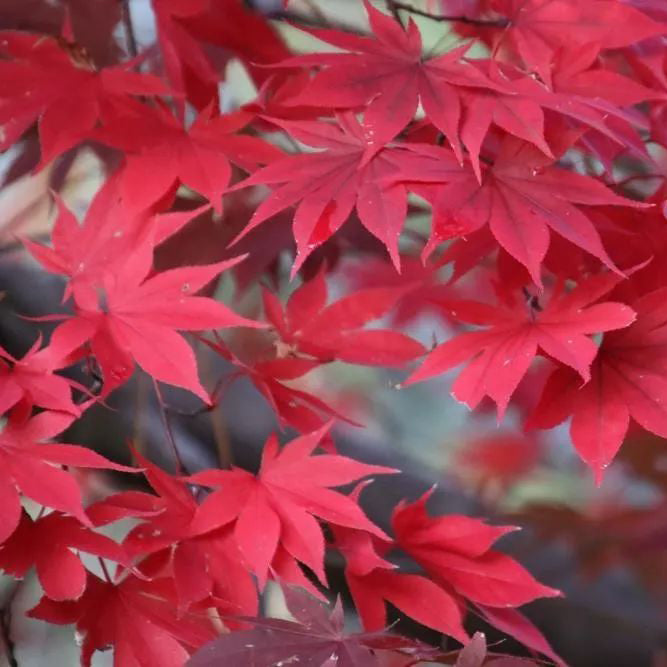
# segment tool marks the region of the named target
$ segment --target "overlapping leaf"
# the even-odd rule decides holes
[[[397,163],[405,151],[397,147],[387,146],[385,141],[379,141],[369,127],[360,123],[352,113],[338,115],[338,124],[319,121],[279,121],[272,119],[288,132],[290,136],[308,146],[324,149],[316,152],[305,152],[283,158],[258,171],[241,183],[241,187],[253,185],[269,185],[275,189],[256,209],[242,236],[281,211],[293,205],[297,205],[293,220],[293,233],[297,248],[297,255],[292,270],[293,275],[315,248],[332,236],[346,221],[355,208],[362,224],[384,244],[394,264],[399,267],[398,240],[407,214],[407,192],[402,184],[389,182],[389,176],[397,171]]]
[[[23,578],[31,567],[35,567],[41,584],[47,597],[52,600],[74,600],[80,597],[84,592],[87,580],[87,570],[73,550],[95,555],[128,566],[130,565],[130,559],[123,549],[113,540],[82,525],[76,518],[53,512],[34,521],[24,512],[18,527],[14,532],[0,547],[0,569],[18,578]]]
[[[213,117],[211,107],[206,108],[187,129],[166,109],[158,107],[151,109],[142,109],[141,114],[117,115],[95,134],[95,138],[122,150],[126,156],[126,164],[121,175],[120,191],[129,209],[139,211],[146,209],[172,189],[178,181],[206,197],[218,212],[222,207],[222,196],[228,185],[232,171],[230,161],[249,171],[254,171],[259,164],[266,164],[282,156],[282,152],[260,139],[249,135],[235,134],[253,118],[250,114],[241,112]]]
[[[2,473],[0,477],[0,493],[3,509],[0,515],[0,543],[9,537],[19,524],[21,516],[20,490],[24,495],[45,506],[72,515],[86,525],[92,525],[82,506],[82,493],[74,477],[57,466],[63,465],[68,466],[135,472],[135,469],[117,464],[82,446],[67,444],[44,444],[44,441],[57,436],[75,420],[72,414],[44,411],[25,422],[6,424],[0,435],[0,459],[2,463]]]
[[[210,528],[234,520],[234,536],[245,559],[262,584],[266,581],[271,562],[279,545],[297,560],[307,565],[324,582],[324,535],[315,517],[332,524],[367,530],[371,534],[383,536],[383,532],[368,519],[355,501],[332,489],[371,475],[397,472],[389,468],[361,463],[340,455],[312,455],[328,429],[328,425],[312,433],[301,436],[280,449],[274,435],[265,443],[260,470],[256,476],[240,469],[202,471],[191,476],[191,482],[217,488],[204,502],[198,511],[194,524]]]
[[[509,136],[504,141],[492,165],[484,166],[481,185],[469,165],[458,170],[453,154],[435,147],[422,149],[423,156],[401,161],[405,179],[419,183],[442,183],[434,203],[434,220],[427,252],[431,251],[440,241],[472,233],[488,225],[496,240],[504,250],[527,268],[536,284],[541,285],[540,268],[549,247],[550,233],[554,232],[592,255],[611,268],[615,268],[604,247],[594,223],[586,214],[586,207],[608,205],[642,208],[646,205],[618,196],[594,178],[554,166],[551,161],[529,144]]]
[[[401,365],[423,354],[425,350],[421,344],[401,333],[387,329],[361,329],[364,325],[385,315],[406,292],[406,288],[381,287],[362,289],[351,293],[328,305],[328,289],[324,273],[320,272],[292,293],[284,309],[275,296],[268,292],[264,291],[264,306],[266,315],[280,337],[278,344],[279,357],[292,352],[299,352],[324,362],[336,359],[352,363],[374,365]]]
[[[74,44],[60,43],[53,39],[34,35],[4,31],[0,53],[7,57],[0,62],[0,124],[3,128],[0,149],[4,150],[15,142],[35,121],[39,121],[40,142],[42,150],[42,165],[47,163],[82,140],[95,126],[103,114],[113,114],[135,103],[132,96],[143,95],[160,95],[168,93],[168,89],[157,76],[133,72],[130,63],[97,70],[85,53]]]
[[[582,387],[577,377],[565,369],[557,369],[550,377],[535,413],[529,423],[544,428],[552,427],[572,414],[570,430],[573,443],[579,454],[592,470],[598,483],[622,444],[632,418],[646,429],[663,437],[667,437],[667,411],[664,404],[667,388],[667,322],[665,310],[665,290],[661,289],[643,296],[632,304],[637,316],[636,321],[626,329],[606,334],[592,368],[590,381]]]
[[[624,303],[608,302],[597,303],[619,280],[612,274],[602,274],[586,281],[570,292],[554,294],[548,304],[536,310],[528,303],[517,300],[507,306],[496,307],[473,301],[453,301],[444,305],[459,320],[490,327],[483,330],[468,332],[453,337],[435,348],[428,356],[420,368],[408,379],[406,385],[436,376],[472,358],[471,362],[455,381],[452,392],[457,399],[473,409],[487,395],[497,403],[499,418],[503,415],[513,393],[529,368],[539,350],[575,370],[584,382],[590,379],[590,367],[599,349],[589,336],[597,332],[625,328],[635,320],[635,312]]]
[[[459,124],[461,116],[461,89],[470,87],[503,90],[502,86],[492,82],[478,69],[465,60],[468,44],[438,56],[427,58],[423,57],[421,35],[416,24],[411,19],[405,30],[392,18],[374,8],[368,1],[364,3],[374,37],[363,37],[332,30],[308,30],[311,35],[350,53],[322,53],[294,57],[280,64],[287,66],[304,65],[324,67],[305,90],[292,100],[293,104],[307,104],[344,109],[366,108],[365,124],[379,141],[391,140],[414,118],[420,101],[430,121],[448,138],[459,158],[462,154],[459,138]]]
[[[81,663],[83,667],[90,667],[95,652],[113,647],[113,667],[127,667],[131,665],[138,667],[182,667],[192,651],[215,636],[214,628],[204,614],[177,617],[173,601],[173,588],[164,585],[162,581],[149,582],[130,576],[117,583],[103,580],[89,573],[85,592],[77,601],[54,601],[45,597],[29,612],[29,616],[57,624],[74,624],[82,638]]]

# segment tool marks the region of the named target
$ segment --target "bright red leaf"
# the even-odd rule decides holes
[[[399,162],[406,151],[377,139],[371,129],[360,123],[352,113],[337,115],[337,124],[318,121],[279,121],[271,118],[293,138],[307,145],[324,150],[287,156],[258,171],[240,183],[241,188],[252,185],[269,185],[276,189],[260,203],[239,239],[260,224],[292,205],[297,205],[292,225],[298,253],[291,271],[293,276],[314,249],[332,236],[345,222],[355,208],[361,222],[367,230],[385,246],[395,266],[399,268],[398,240],[407,214],[407,194],[403,184],[390,182],[389,177],[397,172]]]
[[[17,529],[0,547],[0,569],[17,578],[23,578],[31,567],[35,567],[41,585],[47,597],[53,600],[73,600],[79,598],[84,592],[87,580],[87,570],[81,562],[76,552],[82,552],[95,555],[127,566],[131,565],[128,555],[118,544],[109,538],[82,525],[77,519],[54,512],[41,517],[34,521],[24,511]]]
[[[367,108],[364,116],[366,126],[378,142],[391,140],[415,117],[419,101],[432,123],[447,137],[458,157],[462,156],[459,135],[462,88],[477,88],[504,89],[491,81],[465,58],[469,45],[462,46],[438,56],[424,58],[420,31],[412,19],[405,30],[392,18],[374,8],[368,1],[364,3],[374,38],[368,38],[331,30],[308,30],[309,34],[350,53],[321,53],[294,57],[280,64],[287,66],[304,65],[324,67],[304,90],[293,99],[294,104],[307,104],[344,109]]]
[[[85,52],[76,45],[39,36],[6,31],[0,37],[0,51],[5,57],[0,63],[0,124],[5,131],[0,135],[0,148],[4,150],[15,142],[35,121],[39,121],[40,142],[42,151],[40,164],[44,165],[85,138],[87,133],[94,128],[103,115],[115,113],[135,103],[132,96],[166,94],[169,90],[158,77],[132,71],[132,62],[98,70]]]
[[[279,356],[297,351],[325,362],[336,359],[358,364],[399,366],[423,354],[425,350],[421,344],[401,333],[386,329],[361,329],[364,325],[385,315],[406,292],[408,288],[396,287],[382,287],[363,289],[351,293],[328,305],[328,289],[324,273],[320,271],[317,275],[293,292],[284,309],[275,296],[268,292],[264,292],[264,307],[266,315],[280,337],[277,347]]]
[[[479,325],[488,325],[488,329],[463,333],[448,340],[435,348],[428,356],[420,368],[407,380],[409,384],[436,376],[471,358],[471,362],[455,381],[452,392],[457,399],[473,409],[487,395],[497,403],[499,418],[503,416],[512,395],[529,368],[539,350],[575,370],[586,383],[590,378],[590,367],[599,349],[589,336],[597,332],[625,328],[635,320],[635,312],[626,304],[611,302],[596,303],[619,282],[614,274],[601,274],[584,282],[570,292],[556,291],[544,307],[517,298],[507,305],[496,306],[470,301],[449,301],[442,305],[457,319]]]
[[[646,429],[663,437],[667,437],[667,413],[663,398],[667,389],[667,319],[665,311],[666,290],[660,289],[642,297],[632,304],[637,316],[635,323],[623,330],[606,334],[592,368],[590,381],[582,387],[578,378],[565,369],[557,369],[549,378],[540,402],[529,423],[540,428],[551,428],[572,414],[570,430],[573,443],[580,456],[592,470],[598,484],[622,444],[632,418]]]
[[[74,477],[60,467],[61,465],[78,467],[104,469],[132,472],[136,470],[112,462],[91,450],[81,446],[68,444],[44,444],[44,441],[57,436],[73,422],[74,415],[49,411],[40,413],[23,423],[6,425],[0,435],[0,457],[3,471],[0,477],[0,488],[3,510],[0,514],[0,543],[8,538],[19,524],[21,513],[19,490],[26,496],[44,506],[72,515],[86,525],[92,525],[82,506],[82,493]]]
[[[80,345],[89,340],[94,357],[100,366],[105,383],[104,392],[109,392],[129,379],[136,363],[156,380],[188,389],[207,402],[211,399],[199,381],[194,351],[175,330],[197,331],[236,326],[256,327],[260,324],[237,315],[222,303],[211,298],[194,295],[222,272],[238,263],[243,257],[211,265],[183,267],[166,271],[150,276],[153,252],[153,239],[147,233],[114,273],[105,272],[98,283],[74,293],[78,313],[55,329],[54,338]]]
[[[217,212],[221,211],[223,194],[227,188],[232,172],[231,162],[248,171],[254,171],[259,165],[271,162],[283,156],[282,152],[259,138],[235,133],[253,120],[251,115],[241,112],[213,117],[211,108],[204,109],[187,129],[164,107],[157,107],[129,115],[117,115],[94,135],[96,139],[122,150],[126,156],[126,164],[120,176],[120,192],[131,211],[144,211],[171,190],[177,182],[189,187],[206,197]]]
[[[266,580],[270,565],[279,544],[297,560],[305,564],[324,582],[324,536],[316,517],[331,524],[366,530],[375,535],[384,536],[383,532],[368,519],[355,501],[331,488],[345,485],[370,475],[397,472],[390,468],[360,463],[343,456],[327,454],[312,455],[328,429],[328,425],[321,429],[295,439],[280,449],[274,435],[265,443],[261,467],[256,477],[242,469],[201,471],[189,477],[194,483],[217,488],[203,503],[197,514],[195,525],[211,528],[234,519],[234,536],[244,557],[262,585]]]
[[[422,150],[424,157],[415,157],[402,163],[405,179],[416,182],[442,184],[434,202],[434,215],[431,237],[426,251],[432,251],[439,241],[470,234],[488,225],[493,235],[502,248],[527,268],[536,285],[541,285],[541,266],[549,247],[550,232],[555,232],[592,255],[611,268],[616,269],[604,248],[594,223],[581,207],[607,205],[641,207],[647,206],[618,196],[594,178],[553,166],[552,161],[526,142],[506,136],[492,165],[483,165],[481,186],[469,164],[458,170],[453,154],[435,147]]]
[[[215,632],[210,621],[203,613],[180,617],[176,615],[172,597],[174,592],[159,581],[148,583],[130,575],[118,583],[105,581],[89,573],[85,592],[77,601],[54,601],[45,597],[29,612],[29,616],[57,624],[76,624],[77,632],[82,636],[81,663],[83,667],[90,667],[94,652],[114,647],[113,667],[183,667],[191,651],[214,637]]]

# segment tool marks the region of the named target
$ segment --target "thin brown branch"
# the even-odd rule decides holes
[[[0,630],[7,660],[9,667],[19,667],[19,664],[16,659],[14,649],[14,644],[10,635],[10,627],[11,615],[8,612],[0,614]]]
[[[166,407],[158,383],[153,378],[153,383],[156,396],[159,407],[161,419],[169,442],[176,465],[178,474],[187,474],[187,470],[184,465],[177,446],[170,421],[168,416]]]
[[[424,17],[434,21],[445,22],[455,22],[482,27],[505,28],[510,22],[506,19],[477,19],[461,15],[454,16],[452,15],[445,15],[433,14],[415,7],[413,5],[395,0],[386,0],[389,8],[394,15],[400,10],[416,15]]]
[[[21,582],[17,581],[8,596],[0,610],[0,637],[2,641],[8,666],[11,667],[20,667],[15,655],[15,646],[11,634],[12,606],[20,587]]]
[[[131,18],[130,9],[129,5],[131,0],[121,0],[122,19],[126,37],[127,49],[132,58],[135,58],[138,54],[138,46]]]

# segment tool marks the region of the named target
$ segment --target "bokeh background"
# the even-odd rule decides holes
[[[572,449],[565,425],[550,432],[523,432],[517,417],[510,412],[500,428],[490,405],[472,413],[449,396],[450,375],[404,390],[399,385],[406,374],[335,363],[306,376],[296,386],[326,398],[366,427],[337,426],[336,437],[342,452],[361,459],[402,468],[404,475],[377,481],[365,494],[366,510],[383,525],[398,498],[415,498],[436,483],[432,511],[464,513],[523,526],[522,532],[503,538],[502,547],[527,565],[538,579],[565,592],[566,598],[535,603],[526,609],[557,650],[574,667],[665,667],[667,656],[667,445],[655,436],[633,431],[599,489]],[[84,146],[34,174],[38,153],[36,135],[27,135],[19,147],[0,156],[0,345],[20,356],[48,326],[20,318],[58,311],[62,288],[59,278],[45,274],[22,248],[18,235],[46,241],[55,215],[50,190],[57,190],[76,213],[82,216],[115,157],[96,146]],[[165,393],[176,438],[188,470],[230,462],[251,469],[256,467],[262,442],[278,426],[267,403],[247,379],[230,381],[216,410],[198,415],[196,399],[174,389]],[[128,440],[166,467],[171,465],[159,411],[154,401],[150,382],[138,372],[132,382],[114,394],[108,405],[92,408],[68,435],[68,441],[86,444],[118,460],[129,460]],[[59,32],[65,6],[69,8],[81,40],[100,60],[113,60],[127,39],[115,0],[0,0],[0,28]],[[1,607],[13,609],[8,622],[20,667],[78,665],[78,651],[73,631],[24,618],[21,612],[34,604],[41,593],[33,578],[19,584],[5,577],[0,583]],[[157,258],[166,266],[175,260],[205,262],[229,239],[228,228],[246,223],[252,209],[241,199],[230,199],[221,218],[208,214],[195,221]],[[447,324],[437,313],[418,308],[434,285],[424,283],[400,304],[391,317],[409,333],[428,345],[449,336]],[[317,24],[327,22],[357,30],[366,30],[364,7],[358,0],[293,0],[288,8]],[[253,100],[257,91],[242,62],[230,51],[211,44],[211,53],[224,75],[220,98],[230,111]],[[339,264],[330,283],[334,294],[355,285],[390,284],[397,279],[385,262],[371,254]],[[267,277],[286,295],[295,287],[288,282],[290,248],[283,245],[288,218],[272,223],[270,246],[279,250],[266,258]],[[130,0],[130,17],[139,50],[155,54],[155,22],[149,0]],[[296,50],[323,49],[322,45],[281,21],[282,1],[256,0],[254,10],[275,17],[273,24]],[[259,313],[259,287],[244,289],[228,280],[219,286],[218,295],[253,317]],[[418,282],[423,279],[418,258],[410,262],[410,233],[418,237],[429,227],[428,211],[415,200],[405,241],[408,275]],[[417,18],[429,49],[445,49],[458,39],[444,23]],[[89,473],[86,479],[90,499],[128,483],[124,478]],[[203,380],[209,385],[229,371],[220,360],[200,349]],[[520,403],[528,407],[537,399],[544,374],[539,366],[520,387]],[[520,649],[479,623],[500,650]],[[283,613],[275,590],[265,600],[267,613]],[[241,348],[255,344],[250,334],[235,334],[234,344]],[[433,636],[401,621],[397,628],[433,640]],[[183,209],[194,206],[191,193],[178,193]],[[332,579],[342,586],[338,563],[330,562]],[[95,666],[110,665],[110,654],[96,654]],[[436,0],[413,3],[423,9],[438,10]],[[361,245],[372,249],[372,241],[356,229]],[[112,534],[120,537],[128,525],[115,525]],[[112,23],[113,43],[102,42]]]

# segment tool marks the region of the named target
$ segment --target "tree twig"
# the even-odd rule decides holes
[[[400,9],[401,10],[436,21],[443,22],[455,22],[484,27],[506,28],[509,23],[508,19],[477,19],[461,15],[454,16],[433,14],[415,7],[410,4],[396,0],[386,0],[388,6],[395,17]]]
[[[175,461],[178,474],[187,474],[187,470],[180,455],[175,439],[164,401],[157,381],[153,379],[153,383],[160,412],[161,418]]]
[[[138,54],[138,47],[136,37],[133,26],[129,6],[130,0],[121,0],[121,5],[122,19],[125,32],[128,52],[134,59]]]
[[[19,587],[19,581],[11,592],[0,611],[0,633],[6,656],[9,667],[20,667],[15,655],[15,646],[11,636],[11,621],[12,615],[11,611],[13,602]]]

